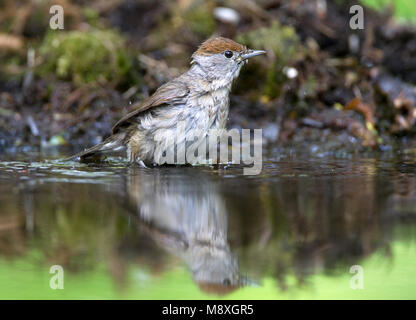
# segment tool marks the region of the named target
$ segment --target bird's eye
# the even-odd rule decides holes
[[[233,52],[228,50],[224,52],[225,57],[230,58],[233,56]]]

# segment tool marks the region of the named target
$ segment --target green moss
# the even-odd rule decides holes
[[[272,68],[268,69],[266,73],[266,80],[263,92],[264,97],[265,96],[269,98],[267,99],[272,99],[277,97],[280,96],[281,91],[280,88],[281,84],[283,84],[286,78],[285,77],[282,72],[281,73],[282,68],[278,61],[274,61]]]
[[[201,36],[207,37],[211,35],[215,31],[216,23],[213,17],[212,12],[208,5],[199,5],[195,6],[195,5],[191,6],[184,14],[183,19],[189,27],[191,31]]]
[[[42,63],[38,66],[36,71],[41,75],[55,74],[60,79],[72,80],[75,84],[80,85],[88,83],[99,83],[111,82],[114,84],[118,84],[127,78],[131,78],[129,73],[132,69],[133,59],[124,46],[124,41],[120,34],[113,31],[104,31],[94,30],[85,32],[72,31],[68,32],[54,31],[48,33],[39,49],[39,53]]]
[[[289,61],[295,59],[302,58],[304,50],[294,28],[289,26],[282,26],[276,20],[268,27],[263,27],[244,34],[237,35],[237,41],[245,44],[253,48],[257,49],[272,50],[278,60],[285,64]]]
[[[195,0],[196,1],[184,2],[172,2],[170,9],[170,15],[169,19],[160,22],[158,31],[165,35],[164,41],[168,40],[167,36],[170,38],[179,35],[185,39],[196,36],[202,39],[206,38],[212,35],[216,27],[216,23],[212,13],[214,9],[213,3],[209,1]]]
[[[283,72],[284,67],[291,64],[304,56],[305,50],[301,43],[301,42],[296,33],[295,29],[289,26],[282,26],[276,20],[268,27],[263,27],[252,31],[246,34],[241,34],[237,36],[236,40],[247,45],[248,47],[256,49],[261,49],[271,52],[276,57],[272,65],[268,65],[266,70],[263,71],[266,75],[264,88],[262,94],[270,98],[274,98],[280,95],[280,86],[285,83],[287,79]]]
[[[102,26],[102,22],[101,24],[100,19],[99,13],[94,9],[89,7],[86,7],[82,8],[82,13],[84,17],[88,24],[94,27],[98,27]]]

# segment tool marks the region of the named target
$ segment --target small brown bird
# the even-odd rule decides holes
[[[162,163],[163,152],[169,147],[164,137],[175,136],[179,121],[183,125],[185,137],[207,135],[210,129],[225,129],[229,108],[229,94],[233,80],[238,76],[241,68],[249,58],[266,53],[261,50],[251,50],[232,40],[221,37],[215,37],[204,41],[192,55],[191,66],[188,71],[158,88],[154,94],[139,104],[137,108],[120,119],[112,129],[112,135],[103,142],[71,157],[86,160],[126,149],[129,162],[136,162],[141,165],[156,165]]]

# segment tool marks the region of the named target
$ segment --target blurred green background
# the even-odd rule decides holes
[[[363,3],[379,10],[384,10],[390,8],[394,8],[395,15],[397,18],[404,19],[408,21],[414,22],[416,15],[416,3],[411,0],[364,0]]]
[[[263,277],[258,287],[247,287],[225,296],[203,293],[192,280],[188,270],[183,267],[178,266],[158,276],[153,275],[151,270],[133,266],[128,267],[128,288],[118,288],[108,273],[107,266],[103,265],[96,266],[93,271],[89,271],[76,274],[70,272],[64,273],[64,290],[51,290],[49,286],[51,275],[46,268],[40,268],[35,265],[42,263],[41,253],[35,251],[11,262],[0,259],[0,282],[8,286],[2,285],[0,291],[0,299],[219,299],[223,298],[232,299],[341,299],[415,299],[416,278],[412,276],[416,262],[416,249],[415,242],[394,241],[391,248],[392,259],[386,260],[385,255],[376,253],[361,263],[364,270],[364,290],[352,290],[349,285],[352,275],[347,268],[338,270],[336,274],[330,275],[323,273],[311,275],[305,284],[299,286],[294,275],[287,275],[286,280],[291,289],[283,291],[277,289],[276,280],[271,277]],[[405,230],[395,230],[400,232]]]

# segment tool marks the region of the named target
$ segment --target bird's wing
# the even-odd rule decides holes
[[[138,104],[138,107],[123,117],[114,125],[112,129],[112,133],[115,134],[122,128],[127,126],[133,123],[138,115],[144,111],[154,107],[174,104],[178,102],[183,100],[185,96],[189,93],[189,89],[187,85],[183,82],[178,79],[174,79],[158,88],[155,93],[144,101]]]

